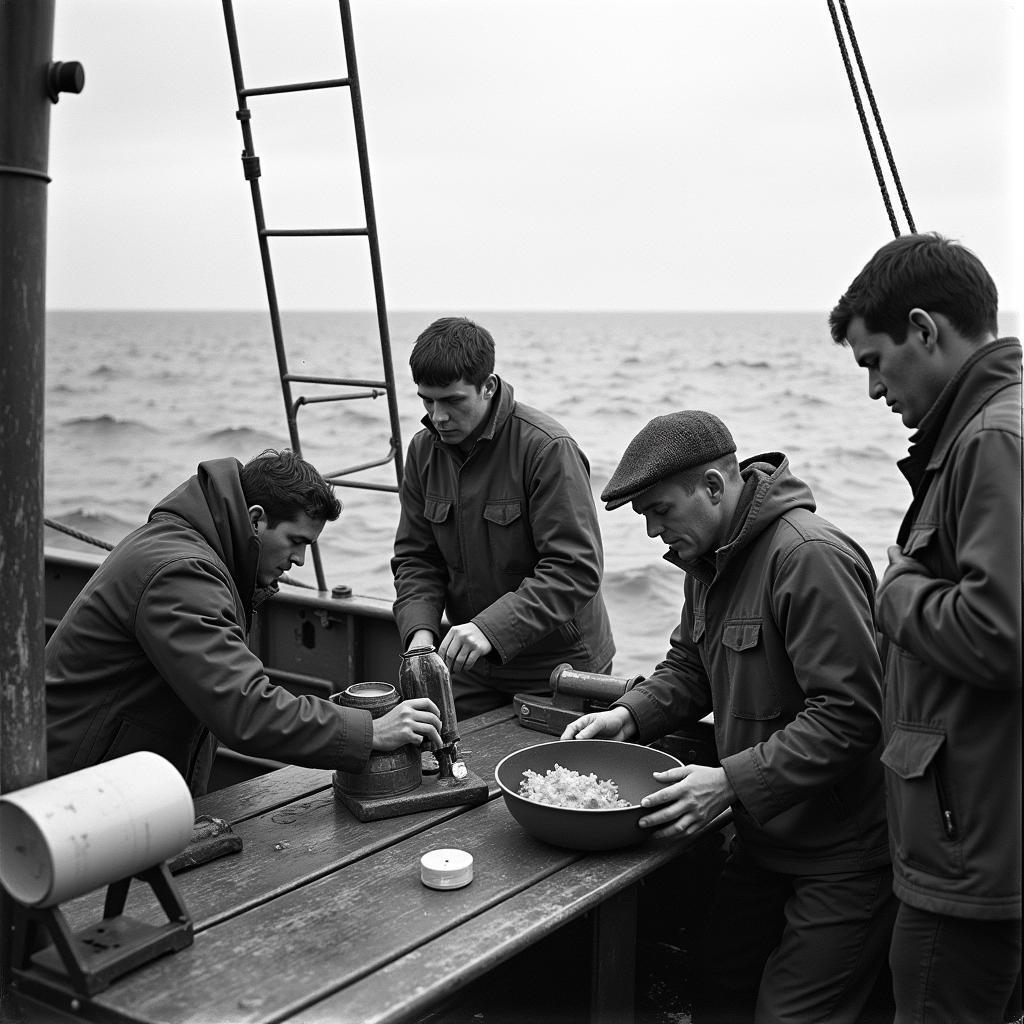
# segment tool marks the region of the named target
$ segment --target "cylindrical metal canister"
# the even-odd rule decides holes
[[[411,745],[405,745],[392,751],[372,751],[366,768],[361,772],[334,771],[334,788],[352,796],[375,797],[394,795],[411,791],[422,783],[422,775],[419,750]],[[383,682],[365,682],[351,685],[345,690],[331,696],[330,700],[345,706],[369,710],[374,719],[380,718],[399,704],[400,698],[394,685]]]

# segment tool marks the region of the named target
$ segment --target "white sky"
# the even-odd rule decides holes
[[[892,236],[852,101],[825,0],[352,0],[388,307],[455,312],[494,309],[827,309],[871,253]],[[221,6],[216,0],[59,0],[53,57],[85,64],[85,92],[60,98],[51,118],[48,305],[52,308],[266,308],[251,201],[239,159],[242,146]],[[848,0],[855,29],[918,229],[943,231],[970,246],[994,273],[1004,309],[1021,309],[1020,95],[1021,21],[1017,0]],[[270,227],[351,226],[363,223],[347,92],[251,99],[267,222]],[[236,0],[247,86],[345,75],[336,0]],[[373,301],[364,239],[272,241],[280,304],[286,309],[369,308]]]

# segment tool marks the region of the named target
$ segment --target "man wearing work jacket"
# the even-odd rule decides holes
[[[288,451],[266,451],[242,466],[232,457],[208,461],[153,509],[147,523],[124,538],[102,563],[66,613],[45,647],[48,775],[54,777],[141,750],[158,753],[177,767],[197,796],[206,791],[217,740],[239,752],[314,768],[361,771],[373,749],[388,750],[426,738],[439,743],[437,707],[427,698],[405,702],[381,718],[310,695],[296,696],[272,682],[246,641],[257,605],[277,589],[279,579],[290,566],[303,564],[306,549],[342,511],[331,487],[310,464]]]
[[[628,503],[646,520],[647,533],[669,547],[664,558],[684,571],[684,606],[667,655],[650,676],[604,711],[583,716],[567,728],[562,739],[600,738],[648,743],[713,712],[720,766],[685,765],[653,776],[668,786],[645,797],[642,825],[659,838],[695,834],[731,807],[736,833],[714,895],[705,936],[698,943],[694,1024],[760,1022],[854,1024],[868,1004],[887,951],[895,909],[885,821],[881,762],[881,670],[873,626],[874,572],[861,548],[818,514],[809,488],[791,473],[786,457],[776,452],[737,463],[735,441],[719,417],[696,409],[656,416],[631,442],[601,496],[611,510]]]
[[[417,339],[409,362],[427,416],[409,447],[401,491],[401,517],[394,544],[395,614],[405,647],[435,645],[450,669],[457,716],[463,718],[511,703],[515,692],[548,694],[551,671],[564,661],[583,671],[608,672],[615,649],[602,593],[603,551],[586,457],[562,425],[543,413],[516,401],[511,386],[494,374],[495,348],[490,333],[468,319],[449,317],[434,322]],[[441,626],[444,612],[452,626],[446,634]]]
[[[1021,498],[1021,346],[1015,338],[997,338],[997,288],[974,254],[937,234],[907,235],[886,244],[871,258],[829,315],[833,340],[849,345],[858,365],[868,371],[868,396],[884,401],[914,432],[908,456],[898,464],[914,492],[878,591],[878,623],[886,640],[885,763],[898,911],[891,954],[898,1024],[954,1020],[968,1024],[1020,1020],[1021,908],[1021,617],[1022,595]]]

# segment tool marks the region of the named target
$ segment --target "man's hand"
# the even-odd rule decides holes
[[[569,723],[561,735],[560,740],[602,738],[614,740],[629,740],[637,735],[638,730],[630,712],[624,707],[618,707],[605,711],[587,714]]]
[[[492,651],[492,645],[482,631],[473,623],[469,622],[451,628],[440,645],[438,652],[445,661],[451,671],[455,672],[472,667],[479,659]]]
[[[664,838],[682,835],[691,835],[701,830],[736,800],[736,796],[723,768],[697,765],[686,765],[653,774],[656,780],[673,784],[642,798],[641,805],[652,812],[640,819],[639,826],[646,828],[656,828],[653,837]]]
[[[407,744],[418,746],[425,743],[428,748],[439,747],[443,744],[440,736],[441,722],[438,709],[430,698],[417,698],[404,701],[372,723],[373,729],[372,749],[383,751],[390,751]]]

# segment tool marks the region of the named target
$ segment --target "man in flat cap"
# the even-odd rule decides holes
[[[649,812],[639,823],[659,837],[693,835],[730,806],[734,813],[735,836],[712,902],[707,932],[698,954],[695,1021],[850,1022],[860,1020],[885,960],[895,912],[880,761],[881,673],[873,620],[874,572],[859,545],[816,514],[813,496],[779,452],[737,462],[735,441],[721,420],[705,411],[687,410],[656,417],[632,440],[601,497],[609,510],[628,503],[646,520],[647,532],[667,544],[665,558],[685,572],[683,611],[666,656],[650,676],[604,711],[581,716],[562,736],[650,742],[713,712],[720,766],[689,765],[654,775],[669,786],[643,799]]]

